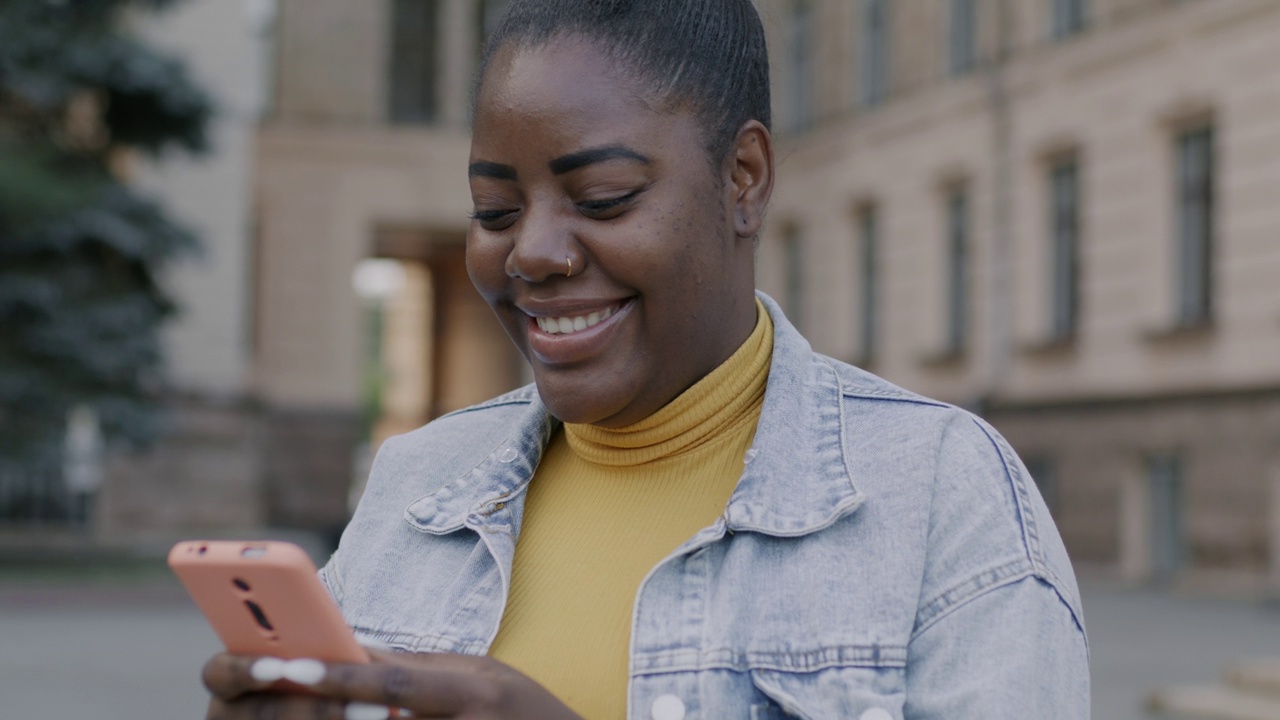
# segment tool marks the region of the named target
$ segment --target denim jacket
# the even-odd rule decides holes
[[[1076,719],[1089,717],[1088,659],[1080,601],[1069,559],[1047,509],[1014,452],[991,427],[962,410],[909,393],[857,368],[814,353],[773,301],[761,295],[775,326],[775,344],[762,413],[742,477],[722,516],[650,570],[637,591],[632,618],[628,718],[662,720],[799,718],[818,719]],[[451,414],[384,444],[376,459],[365,494],[334,555],[320,575],[358,635],[408,652],[486,653],[503,614],[528,483],[557,425],[531,386]]]

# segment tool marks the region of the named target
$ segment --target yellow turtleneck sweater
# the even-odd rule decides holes
[[[551,440],[530,485],[513,564],[510,596],[490,655],[531,676],[587,720],[625,718],[633,602],[644,576],[691,536],[720,517],[744,469],[744,455],[753,440],[762,404],[773,345],[772,321],[757,300],[757,325],[745,343],[723,364],[653,415],[629,427],[610,429],[569,423]]]

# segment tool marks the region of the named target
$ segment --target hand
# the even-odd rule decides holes
[[[402,654],[370,650],[370,664],[322,664],[315,661],[282,662],[274,659],[219,654],[206,663],[202,679],[213,695],[206,720],[226,720],[268,718],[275,720],[305,719],[378,720],[390,717],[455,718],[470,720],[582,720],[579,716],[534,681],[510,667],[490,658],[450,654]],[[268,692],[281,678],[304,687],[310,695]],[[386,708],[400,708],[398,715]]]

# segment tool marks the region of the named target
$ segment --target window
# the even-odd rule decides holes
[[[431,123],[437,120],[439,112],[437,87],[439,71],[437,44],[439,36],[439,1],[435,0],[394,0],[391,29],[391,50],[389,60],[389,118],[391,122],[404,124]]]
[[[962,186],[951,190],[947,200],[947,307],[946,346],[947,353],[954,355],[962,353],[965,346],[969,320],[968,295],[969,215],[968,195]]]
[[[875,206],[868,206],[859,213],[860,254],[859,287],[861,304],[860,309],[860,359],[865,363],[870,361],[876,356],[878,336],[878,303],[880,270],[879,265],[879,235],[880,231],[878,213]]]
[[[1087,18],[1086,0],[1050,0],[1052,5],[1051,12],[1051,36],[1058,39],[1066,38],[1079,33],[1085,29]]]
[[[793,5],[788,32],[789,68],[789,129],[795,133],[803,132],[811,126],[813,97],[812,87],[814,70],[812,60],[814,48],[813,27],[813,10],[809,0],[796,0]]]
[[[954,75],[962,75],[974,68],[976,52],[976,0],[951,0],[950,7],[949,52],[949,70]]]
[[[1147,472],[1149,488],[1152,577],[1158,581],[1170,581],[1184,565],[1187,554],[1183,510],[1183,464],[1179,455],[1161,455],[1147,458]]]
[[[861,11],[861,35],[860,100],[863,105],[868,107],[880,104],[887,98],[889,90],[889,36],[890,30],[888,0],[862,0]]]
[[[1207,323],[1212,319],[1213,229],[1213,205],[1214,165],[1212,128],[1206,127],[1181,134],[1177,140],[1177,223],[1177,321],[1180,326],[1189,326]]]
[[[785,310],[793,325],[803,330],[803,282],[804,278],[803,263],[803,238],[798,226],[790,226],[787,231],[784,241],[785,265],[786,276],[785,281]]]
[[[1079,253],[1080,198],[1078,163],[1073,158],[1057,162],[1050,170],[1050,292],[1050,338],[1055,341],[1063,341],[1074,337],[1078,329],[1080,272]]]

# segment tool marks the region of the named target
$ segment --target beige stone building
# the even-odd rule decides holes
[[[1077,562],[1110,565],[1132,578],[1203,579],[1229,570],[1233,576],[1280,581],[1280,284],[1280,49],[1280,4],[1270,0],[765,0],[774,58],[780,181],[762,254],[760,285],[783,301],[819,350],[867,367],[908,388],[979,410],[1008,436],[1037,476]]]
[[[1239,577],[1280,584],[1280,282],[1280,2],[1252,0],[758,0],[772,43],[780,181],[761,249],[759,286],[783,302],[818,350],[867,367],[911,389],[974,408],[1008,434],[1042,484],[1077,562],[1114,568],[1135,579]],[[473,0],[283,0],[278,11],[274,104],[258,135],[254,186],[256,242],[251,384],[269,427],[269,462],[281,488],[338,488],[345,480],[314,458],[349,454],[359,439],[361,409],[380,397],[375,439],[520,383],[524,367],[466,278],[462,256],[469,201],[465,180],[469,84],[484,33],[504,2]],[[373,312],[351,287],[352,272],[371,256],[403,261],[399,288]],[[383,383],[370,385],[370,361],[380,356]]]

